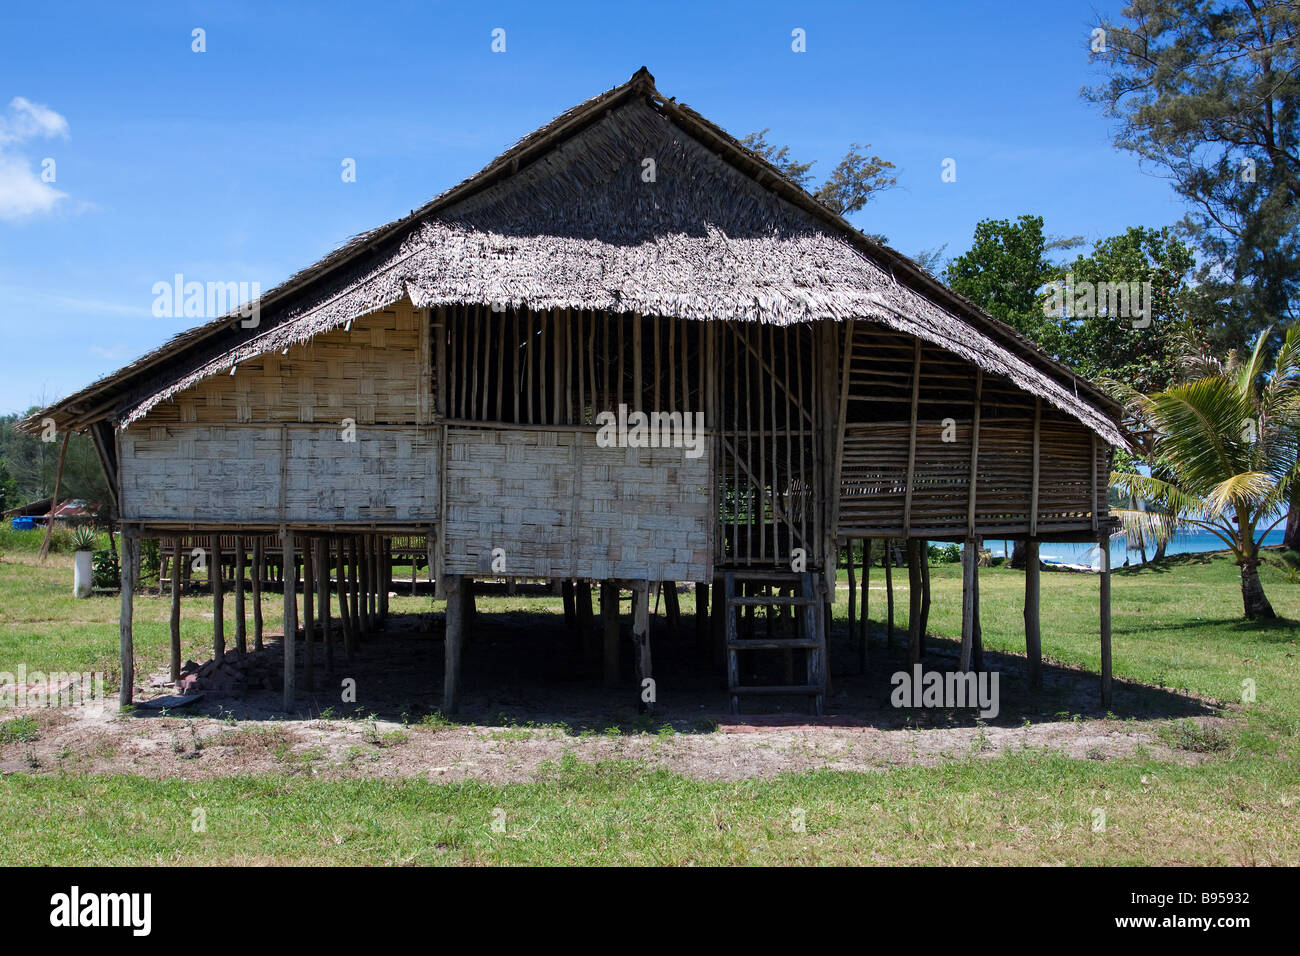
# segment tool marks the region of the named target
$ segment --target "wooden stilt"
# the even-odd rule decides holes
[[[359,545],[356,536],[351,536],[348,542],[349,553],[348,574],[348,604],[354,638],[358,645],[366,636],[360,611],[359,596]]]
[[[290,531],[282,529],[280,536],[281,551],[283,556],[284,578],[283,601],[283,709],[287,712],[293,712],[295,698],[295,649],[297,625],[297,606],[295,564],[295,539]]]
[[[1111,602],[1111,564],[1108,534],[1103,534],[1099,537],[1100,555],[1100,634],[1101,656],[1101,702],[1103,707],[1110,708],[1112,701]]]
[[[923,591],[921,564],[921,541],[917,538],[907,538],[907,547],[909,586],[909,664],[914,665],[920,662],[921,646],[922,591]]]
[[[322,627],[322,640],[325,652],[325,666],[330,672],[333,668],[333,642],[331,622],[330,575],[331,569],[329,543],[328,538],[322,537],[316,540],[316,560],[319,614]]]
[[[927,540],[922,539],[919,543],[922,594],[921,601],[919,640],[919,648],[921,656],[925,655],[928,633],[928,624],[931,606],[930,565],[929,546]]]
[[[667,581],[662,583],[661,590],[664,602],[666,632],[675,639],[680,635],[680,605],[676,582]]]
[[[707,582],[695,582],[695,630],[697,654],[702,657],[706,656],[708,652],[710,630],[709,611],[709,586]]]
[[[615,582],[601,581],[600,599],[603,627],[603,678],[605,687],[612,688],[617,684],[620,671],[620,621],[619,588]]]
[[[462,644],[464,603],[462,591],[462,579],[458,576],[449,576],[446,581],[447,597],[445,614],[444,663],[444,681],[442,710],[444,714],[450,715],[456,711],[458,704],[458,690]]]
[[[181,610],[181,567],[183,563],[181,547],[181,540],[178,535],[172,539],[172,556],[170,610],[170,664],[169,677],[172,682],[178,684],[180,680],[181,656],[180,614]]]
[[[894,539],[886,539],[884,551],[885,578],[887,597],[887,644],[892,649],[895,642],[895,598],[893,586]]]
[[[263,626],[262,589],[265,578],[266,565],[265,560],[265,539],[259,536],[254,542],[254,563],[252,585],[252,592],[254,627],[254,649],[259,652],[263,647]]]
[[[979,584],[979,561],[982,548],[982,539],[976,539],[974,551],[974,568],[972,576],[973,604],[972,663],[972,668],[977,671],[983,670],[983,655]]]
[[[870,573],[872,563],[873,539],[864,539],[862,543],[863,549],[862,569],[863,567],[861,619],[858,624],[858,640],[860,673],[866,675],[868,666],[869,593]]]
[[[847,629],[851,640],[855,635],[855,628],[857,617],[857,583],[854,554],[854,540],[850,537],[846,542],[847,555],[846,560],[848,587],[848,606]]]
[[[235,536],[235,545],[234,604],[235,612],[236,646],[241,658],[247,653],[247,633],[244,583],[246,568],[245,539],[241,536]]]
[[[340,616],[340,624],[343,631],[344,649],[346,658],[350,661],[354,658],[356,638],[354,634],[351,615],[349,611],[347,578],[345,571],[346,560],[345,549],[345,540],[340,538],[336,543],[336,552],[335,557],[338,601]]]
[[[962,639],[959,664],[959,669],[964,672],[971,671],[973,652],[976,610],[975,599],[975,589],[977,585],[977,567],[978,559],[976,543],[973,538],[968,538],[964,543],[961,559],[962,577]]]
[[[121,537],[122,551],[120,567],[121,608],[120,615],[120,658],[121,680],[118,703],[123,707],[131,705],[133,701],[134,677],[133,632],[133,600],[136,583],[135,576],[136,561],[135,557],[139,550],[139,535],[137,530],[124,528]]]
[[[574,581],[564,580],[561,585],[562,601],[565,626],[571,636],[575,633],[577,625],[575,603]]]
[[[386,622],[389,614],[389,594],[392,583],[392,569],[391,540],[385,536],[379,537],[379,562],[380,566],[378,599],[379,603],[379,617],[381,622]]]
[[[221,560],[220,537],[217,533],[211,536],[211,552],[208,567],[213,606],[213,658],[219,664],[224,661],[225,648],[224,631],[224,599]]]
[[[315,611],[314,606],[316,590],[316,572],[314,556],[314,543],[312,537],[305,537],[303,541],[303,616],[305,643],[304,648],[304,686],[308,692],[314,691],[314,637]]]
[[[368,637],[373,633],[374,629],[371,601],[372,586],[371,571],[371,536],[363,534],[359,536],[358,544],[359,576],[359,590],[358,595],[359,607],[362,623],[361,629],[363,636]]]
[[[653,712],[656,696],[653,682],[649,622],[649,595],[651,581],[637,581],[633,587],[633,654],[638,692],[638,710],[642,713]]]
[[[1025,544],[1026,559],[1024,620],[1029,681],[1031,688],[1038,689],[1042,687],[1041,658],[1040,587],[1041,572],[1040,574],[1039,543],[1037,539],[1028,539]]]
[[[575,596],[577,623],[581,635],[584,657],[589,662],[593,663],[600,658],[600,646],[597,642],[594,627],[594,618],[591,581],[581,580],[575,584]]]

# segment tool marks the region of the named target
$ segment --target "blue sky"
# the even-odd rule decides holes
[[[1098,78],[1085,53],[1094,12],[1119,9],[1070,0],[1040,2],[518,4],[399,2],[284,4],[260,2],[54,3],[6,5],[0,28],[0,414],[63,396],[158,345],[191,321],[153,316],[153,284],[181,272],[189,281],[257,281],[266,290],[359,232],[395,218],[476,171],[508,145],[575,103],[621,82],[645,64],[664,93],[690,105],[737,136],[770,126],[768,137],[825,174],[854,140],[898,165],[899,187],[855,214],[854,223],[910,255],[947,243],[947,256],[966,250],[976,221],[1032,213],[1044,216],[1048,232],[1098,239],[1133,225],[1171,225],[1184,211],[1169,185],[1111,146],[1109,122],[1077,94]],[[941,182],[941,163],[956,159],[957,182]],[[342,159],[356,159],[356,182],[341,180]],[[807,52],[792,52],[791,31],[805,30]],[[491,52],[493,29],[505,29],[506,52]],[[206,53],[191,51],[193,29],[205,30]],[[54,182],[40,181],[45,159],[54,159]]]

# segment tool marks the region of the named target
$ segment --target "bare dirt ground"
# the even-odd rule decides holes
[[[327,670],[317,647],[315,690],[300,693],[295,714],[286,714],[276,690],[257,690],[227,697],[209,696],[180,710],[118,713],[115,699],[106,705],[31,711],[38,728],[34,738],[0,744],[0,772],[118,773],[188,779],[269,772],[345,777],[425,777],[438,782],[471,779],[494,783],[527,781],[568,754],[582,761],[632,760],[702,779],[736,779],[815,769],[865,771],[1029,750],[1103,761],[1145,752],[1162,759],[1195,759],[1162,743],[1158,730],[1169,717],[1191,717],[1206,725],[1230,720],[1210,702],[1117,681],[1112,717],[1098,711],[1097,675],[1047,666],[1043,692],[1030,693],[1019,656],[986,654],[985,667],[1000,671],[1001,713],[986,722],[970,710],[900,709],[890,703],[890,675],[907,664],[874,644],[868,676],[857,675],[857,655],[845,634],[832,642],[833,686],[824,718],[810,718],[802,700],[780,698],[744,704],[745,714],[732,718],[718,670],[696,644],[688,616],[681,635],[653,635],[658,698],[653,715],[641,715],[626,645],[619,687],[603,688],[600,662],[551,615],[480,614],[464,656],[463,703],[453,723],[436,714],[442,687],[441,615],[394,618],[385,633],[364,644],[356,660]],[[955,648],[950,642],[929,640],[926,670],[955,670]],[[139,688],[137,701],[173,692],[162,681]],[[356,701],[343,699],[347,680],[356,681]],[[262,653],[280,656],[278,639]]]

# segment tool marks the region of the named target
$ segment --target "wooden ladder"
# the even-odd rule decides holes
[[[739,714],[741,695],[783,695],[808,697],[812,714],[822,715],[826,681],[825,667],[826,651],[823,623],[823,601],[814,584],[812,572],[795,573],[763,570],[724,572],[726,612],[726,641],[728,684],[732,714]],[[797,649],[806,651],[806,675],[803,683],[768,685],[741,685],[738,651],[774,651],[789,652]],[[793,607],[797,636],[792,638],[767,637],[741,639],[739,631],[738,611],[744,607]],[[747,596],[737,595],[737,581],[787,588],[797,586],[798,593],[793,595],[770,594]]]

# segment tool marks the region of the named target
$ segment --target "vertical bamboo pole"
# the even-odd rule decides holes
[[[1101,656],[1101,702],[1103,707],[1109,708],[1112,702],[1111,597],[1111,564],[1109,535],[1104,532],[1099,536],[1100,556],[1100,634]]]
[[[1041,661],[1040,585],[1039,540],[1031,538],[1026,541],[1025,599],[1024,614],[1027,659],[1030,685],[1034,689],[1040,689],[1042,684]]]
[[[456,711],[458,704],[458,691],[464,619],[463,584],[460,575],[448,576],[446,583],[446,595],[444,654],[444,682],[442,710],[448,716]]]
[[[920,661],[922,634],[922,608],[923,586],[921,566],[920,538],[907,538],[909,586],[909,663],[914,666]]]
[[[354,633],[351,615],[349,610],[347,577],[345,571],[346,560],[345,547],[345,539],[339,538],[336,543],[336,553],[335,558],[338,600],[340,616],[340,625],[343,631],[344,650],[346,658],[351,661],[355,653],[356,647],[356,637]]]
[[[211,539],[211,552],[208,568],[213,607],[213,656],[218,665],[224,661],[225,648],[224,631],[224,601],[222,575],[220,539],[219,534],[212,534]]]
[[[235,570],[234,593],[236,640],[236,646],[241,659],[247,652],[247,629],[244,584],[246,569],[245,538],[238,534],[235,538]]]
[[[890,648],[894,647],[895,631],[895,598],[893,586],[893,573],[894,543],[893,538],[885,539],[884,554],[884,562],[887,605],[887,643]]]
[[[655,701],[654,696],[650,691],[653,687],[649,621],[649,581],[636,581],[633,586],[633,601],[634,607],[632,641],[638,693],[638,710],[642,713],[653,712]]]
[[[975,601],[978,572],[978,558],[976,540],[968,537],[963,544],[961,561],[962,577],[962,621],[959,669],[965,673],[971,670],[974,647],[975,624],[977,611]]]
[[[263,647],[263,630],[264,626],[262,602],[262,588],[265,578],[266,567],[265,552],[265,539],[259,535],[254,541],[254,564],[252,580],[252,593],[254,628],[254,651],[261,651]]]
[[[620,620],[619,589],[616,583],[609,581],[601,581],[600,601],[603,625],[603,679],[605,687],[612,688],[617,684],[620,667]]]
[[[868,664],[869,597],[870,589],[870,577],[874,539],[868,538],[863,540],[863,565],[861,618],[858,624],[858,635],[860,673],[866,675]]]
[[[322,636],[325,652],[325,661],[327,670],[333,670],[333,639],[331,621],[330,542],[325,536],[316,539],[316,558],[315,565],[317,569],[318,595],[319,614],[322,626]]]
[[[315,614],[314,601],[316,590],[314,551],[314,543],[311,537],[305,537],[303,543],[303,619],[305,636],[304,681],[306,689],[310,692],[314,690],[314,634]]]
[[[293,710],[296,690],[295,685],[295,648],[297,624],[296,574],[294,570],[296,562],[294,536],[288,529],[282,528],[280,534],[281,551],[284,565],[283,612],[283,708],[287,713]]]
[[[179,683],[181,663],[181,636],[180,632],[181,604],[180,593],[182,570],[182,553],[180,536],[172,537],[172,549],[173,553],[171,575],[170,614],[170,680],[174,683]]]
[[[119,703],[123,708],[132,704],[134,683],[133,630],[133,600],[136,583],[135,576],[136,563],[135,558],[139,548],[139,529],[123,527],[121,536],[122,550],[120,569],[120,595],[121,599],[120,622],[120,658],[121,680],[119,695]]]
[[[359,547],[356,535],[351,535],[348,542],[348,609],[352,622],[352,628],[354,639],[358,644],[366,637],[359,605],[359,582],[358,563]]]

